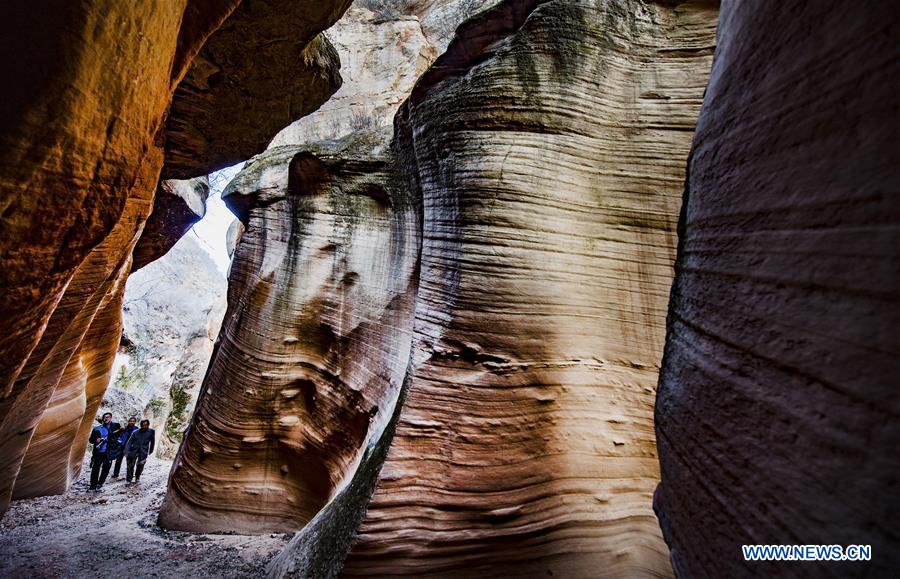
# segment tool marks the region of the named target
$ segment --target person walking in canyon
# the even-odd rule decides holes
[[[147,459],[153,452],[155,447],[155,432],[150,426],[149,420],[143,419],[140,423],[140,428],[132,432],[127,441],[125,447],[125,452],[127,464],[126,475],[126,482],[131,483],[133,478],[134,482],[138,482]]]
[[[110,452],[110,461],[115,461],[113,469],[112,478],[119,478],[122,463],[125,456],[125,452],[124,449],[131,434],[138,429],[136,417],[132,416],[127,420],[127,425],[124,429],[120,430],[117,439],[117,453],[115,457]]]
[[[105,482],[110,470],[109,443],[110,436],[116,436],[116,432],[120,430],[120,425],[112,421],[112,414],[108,412],[102,415],[100,423],[92,429],[89,441],[93,448],[92,453],[89,491],[99,491]]]

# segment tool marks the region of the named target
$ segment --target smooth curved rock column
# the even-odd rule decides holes
[[[552,2],[508,2],[463,24],[448,51],[418,84],[398,117],[399,139],[406,144],[405,170],[419,179],[424,213],[422,272],[416,316],[416,349],[409,395],[358,540],[344,568],[343,576],[668,576],[672,571],[650,500],[659,478],[652,415],[676,242],[675,229],[691,137],[713,55],[716,5],[689,2],[675,8],[640,2],[556,1]]]
[[[167,528],[207,532],[235,531],[249,533],[296,530],[310,520],[352,475],[370,440],[377,440],[393,410],[409,359],[419,242],[417,212],[395,172],[392,158],[373,134],[319,146],[275,148],[252,160],[227,188],[223,197],[240,215],[246,227],[233,257],[226,318],[190,427],[176,461],[158,523]]]
[[[893,577],[900,566],[898,454],[900,447],[900,272],[900,146],[896,87],[900,72],[900,13],[893,2],[761,3],[731,0],[723,4],[715,62],[695,137],[680,227],[680,245],[656,408],[656,423],[662,478],[655,503],[677,576],[686,577],[744,577],[793,575],[799,577]],[[871,544],[871,563],[744,563],[742,544]]]

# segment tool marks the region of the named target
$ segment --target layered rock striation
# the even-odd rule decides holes
[[[366,223],[382,214],[372,203],[315,203],[348,191],[344,180],[362,171],[356,148],[316,148],[274,147],[248,165],[232,186],[231,202],[247,227],[234,255],[227,319],[190,432],[179,456],[160,518],[163,527],[198,530],[239,529],[254,532],[297,528],[316,516],[269,569],[271,574],[334,575],[349,545],[347,529],[363,519],[344,575],[590,574],[602,567],[611,575],[667,575],[672,572],[650,501],[659,478],[652,415],[675,250],[675,229],[690,141],[713,53],[717,5],[704,2],[669,5],[574,0],[563,2],[506,2],[464,23],[448,51],[418,83],[395,121],[393,157],[403,174],[383,177],[400,186],[422,224],[422,243],[403,247],[403,271],[417,271],[402,295],[416,309],[413,336],[379,322],[366,350],[342,346],[332,316],[348,307],[367,307],[379,321],[387,280],[399,266],[380,268],[367,300],[340,287],[340,251],[361,252],[374,264],[398,253],[387,245],[358,240],[334,247],[345,225],[335,221],[336,207],[344,221]],[[358,437],[330,438],[331,429],[354,430],[353,402],[341,393],[356,386],[338,366],[361,363],[392,369],[392,378],[379,387],[392,402],[408,361],[408,398],[401,410],[390,402],[373,406],[372,416],[394,417],[386,432],[371,428]],[[377,347],[400,336],[413,341],[411,350]],[[367,513],[363,513],[385,453],[387,458]],[[306,470],[298,477],[291,460],[302,460]],[[372,452],[360,453],[364,439]]]
[[[715,62],[694,141],[680,225],[680,243],[656,408],[656,423],[662,478],[654,503],[679,577],[740,577],[785,575],[786,570],[798,577],[888,577],[900,567],[897,450],[900,446],[900,400],[896,394],[900,365],[900,235],[898,108],[894,87],[900,71],[899,18],[894,3],[754,3],[730,1],[723,4]],[[740,555],[742,544],[872,545],[871,562],[746,563]]]
[[[690,1],[673,7],[649,2],[572,1],[507,2],[464,23],[447,52],[418,83],[396,122],[406,170],[415,177],[423,209],[422,271],[416,313],[416,348],[408,397],[376,490],[343,575],[524,576],[553,575],[664,576],[670,574],[668,554],[650,504],[658,473],[652,420],[685,165],[715,43],[716,4]]]
[[[409,358],[413,309],[416,292],[419,231],[417,211],[400,179],[383,137],[368,133],[305,147],[276,147],[253,159],[226,189],[224,197],[246,227],[233,256],[225,322],[205,380],[192,424],[179,453],[158,522],[164,527],[205,532],[244,532],[295,531],[311,519],[348,480],[371,440],[377,440],[394,409]]]
[[[0,148],[4,152],[0,164],[0,353],[0,512],[4,511],[33,431],[55,389],[61,375],[131,251],[130,240],[150,209],[149,201],[142,216],[126,208],[126,201],[150,199],[163,161],[163,151],[153,143],[172,94],[189,61],[212,30],[233,9],[235,1],[205,7],[203,20],[185,19],[187,0],[139,6],[110,0],[84,3],[37,2],[26,5],[3,5],[3,25],[16,33],[0,35],[5,53],[14,55],[27,46],[27,57],[5,59],[4,77],[18,80],[7,89],[0,110]],[[117,247],[102,246],[118,223],[132,222],[134,229],[120,237]],[[90,273],[92,279],[73,279],[77,271],[82,278]],[[53,352],[59,352],[53,361],[44,359]]]
[[[90,365],[96,380],[109,371],[120,331],[117,323],[92,326],[106,318],[106,306],[120,300],[135,243],[153,207],[153,193],[166,157],[174,158],[193,141],[168,139],[164,120],[176,89],[210,34],[228,18],[238,1],[213,3],[202,0],[185,0],[140,6],[109,0],[94,0],[75,4],[40,1],[26,6],[3,6],[3,23],[17,33],[2,35],[2,45],[10,55],[28,46],[28,58],[6,60],[4,75],[18,79],[2,99],[0,145],[4,153],[0,168],[0,433],[0,512],[5,511],[15,483],[19,496],[34,496],[31,474],[21,483],[15,482],[34,431],[56,390],[60,390],[42,433],[72,428],[78,409],[89,396],[68,378],[88,385],[79,366]],[[303,26],[307,40],[339,17],[349,1],[322,2],[300,14],[292,12],[294,26]],[[314,93],[324,100],[335,88],[336,54],[323,48],[329,59],[311,58],[304,62],[308,82],[325,74],[329,88]],[[245,107],[240,113],[282,107],[281,125],[314,108],[314,95],[295,108],[288,105],[297,95],[292,91],[281,94],[281,104],[268,100]],[[59,488],[73,467],[61,457],[42,466],[36,488]],[[208,148],[229,159],[232,144],[238,156],[254,152],[223,137],[207,136]],[[254,136],[261,149],[279,127],[262,127]],[[204,127],[201,113],[194,117],[180,115],[181,127]],[[207,173],[208,158],[204,157],[184,177],[193,177]],[[238,18],[257,17],[263,13],[245,9]],[[84,341],[93,328],[98,347]],[[278,53],[295,65],[293,53]],[[277,12],[277,2],[266,5]],[[227,74],[229,63],[219,63]]]

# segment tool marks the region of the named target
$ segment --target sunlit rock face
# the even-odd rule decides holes
[[[899,510],[897,451],[900,446],[900,397],[896,396],[900,369],[900,276],[900,205],[897,194],[900,183],[896,81],[900,73],[899,14],[892,2],[768,3],[724,2],[716,59],[696,133],[680,228],[681,237],[656,414],[662,481],[654,503],[679,577],[740,577],[785,575],[785,564],[742,562],[741,544],[871,544],[872,562],[794,564],[789,571],[799,577],[889,577],[900,567],[897,515]]]
[[[84,442],[76,438],[83,421],[90,422],[105,389],[120,335],[121,302],[125,279],[131,267],[131,252],[137,241],[141,223],[150,213],[153,188],[148,182],[132,191],[120,219],[105,240],[91,252],[79,267],[54,311],[40,340],[15,382],[11,397],[7,397],[0,447],[0,462],[8,494],[15,487],[15,496],[19,498],[64,492],[79,469],[88,433],[84,432]],[[32,440],[37,445],[26,465],[23,460]],[[82,449],[80,454],[74,449],[77,445]],[[45,423],[42,415],[49,412]]]
[[[236,2],[220,2],[186,16],[186,0],[158,3],[132,3],[107,0],[74,3],[39,1],[26,4],[4,3],[1,20],[9,33],[0,35],[0,46],[7,55],[27,50],[27,57],[4,59],[3,75],[17,81],[9,84],[0,103],[0,215],[0,279],[0,512],[4,512],[32,433],[70,357],[90,322],[105,294],[130,252],[129,241],[150,209],[143,216],[126,210],[126,199],[141,200],[153,191],[163,160],[163,149],[153,143],[174,89],[190,59],[218,22],[228,14]],[[103,268],[86,265],[89,252],[97,252],[117,223],[132,220],[131,235],[121,235],[119,246],[105,248]],[[44,362],[29,355],[47,356],[54,351],[66,359],[51,362],[58,375],[32,381]],[[66,288],[83,296],[80,302],[71,297],[61,303]],[[91,268],[93,279],[73,281],[77,269],[83,277]],[[48,324],[53,313],[65,304],[58,321]],[[80,328],[67,329],[77,315]]]
[[[69,360],[61,374],[56,365],[49,365],[35,376],[36,380],[56,378],[58,382],[28,445],[14,488],[13,498],[17,499],[64,493],[80,472],[93,420],[109,381],[113,358],[119,341],[124,280],[129,270],[122,268],[112,286],[96,295],[100,303],[93,318],[89,323],[76,318],[70,327],[87,332],[76,336],[69,332],[60,339],[61,344],[78,344],[73,354],[63,349],[64,355],[53,357],[59,360]],[[77,273],[73,284],[80,281]]]
[[[343,83],[338,91],[316,111],[284,128],[272,141],[271,146],[307,143],[313,141],[337,138],[359,131],[392,126],[394,115],[411,91],[416,81],[446,48],[457,26],[467,18],[494,4],[498,0],[443,0],[436,2],[421,0],[358,0],[334,26],[326,33],[340,56]]]
[[[650,501],[659,476],[653,427],[653,408],[676,241],[675,230],[691,136],[711,64],[717,12],[715,4],[692,2],[673,7],[650,2],[571,1],[506,3],[463,24],[447,52],[415,87],[397,122],[405,170],[416,179],[423,206],[423,237],[412,380],[394,440],[356,544],[343,570],[343,576],[665,576],[671,574],[667,553]]]
[[[2,99],[0,137],[4,154],[0,163],[0,444],[0,512],[5,511],[14,483],[22,496],[34,494],[16,479],[33,433],[58,386],[64,386],[56,402],[82,397],[69,392],[63,376],[83,348],[81,343],[103,305],[121,298],[122,272],[130,268],[133,246],[152,208],[153,196],[165,157],[177,157],[180,144],[168,142],[164,119],[174,92],[201,46],[232,11],[238,2],[177,1],[137,5],[109,0],[59,4],[40,1],[24,6],[3,6],[2,20],[12,33],[2,35],[2,47],[12,54],[28,46],[28,58],[6,60],[4,73],[16,80]],[[348,2],[336,0],[295,16],[295,23],[322,22],[310,37],[339,17]],[[104,325],[114,338],[96,338],[104,344],[104,355],[91,353],[92,364],[111,364],[120,327],[114,322]],[[231,143],[244,155],[246,150],[223,136],[207,138],[210,147],[225,156]],[[335,69],[335,62],[312,58],[311,76]],[[63,480],[71,465],[60,461],[51,480]],[[303,105],[284,116],[287,123],[310,109]],[[261,148],[279,127],[271,127],[259,138]],[[181,116],[185,127],[203,127],[201,115],[194,122]],[[59,421],[54,417],[46,426],[54,431]],[[290,102],[294,93],[286,92],[281,103]],[[281,107],[268,100],[258,106]]]
[[[417,215],[380,135],[361,134],[342,141],[304,147],[276,147],[251,160],[225,191],[223,199],[237,211],[246,228],[233,256],[226,318],[190,429],[178,456],[158,522],[164,527],[200,531],[268,532],[274,530],[295,531],[313,517],[342,485],[361,457],[369,439],[377,438],[394,407],[409,359],[419,240]]]

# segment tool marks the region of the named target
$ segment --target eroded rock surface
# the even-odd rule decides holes
[[[208,178],[204,176],[188,180],[164,180],[160,182],[155,194],[153,210],[144,226],[140,239],[133,252],[132,270],[136,271],[166,254],[190,228],[204,216],[206,211],[206,202],[209,192]]]
[[[5,3],[1,18],[9,33],[0,35],[0,44],[7,55],[28,51],[25,57],[4,59],[3,77],[16,80],[5,91],[0,108],[0,216],[0,477],[0,512],[4,512],[32,432],[48,402],[72,353],[76,350],[102,300],[96,293],[108,291],[131,250],[130,241],[146,214],[127,213],[126,199],[141,200],[154,189],[163,160],[163,150],[153,142],[175,87],[194,51],[237,2],[203,3],[204,18],[181,20],[189,3],[184,0],[155,4],[134,4],[109,0],[75,3],[39,1],[27,4]],[[132,224],[131,233],[120,235],[118,245],[101,248],[115,226],[125,220]],[[35,382],[31,379],[54,350],[56,374]],[[74,282],[75,272],[93,270],[94,279]],[[91,251],[107,266],[85,265]],[[67,289],[80,292],[81,300],[62,300]],[[66,330],[77,315],[80,327]],[[55,323],[49,318],[66,303]],[[31,370],[22,375],[27,362]]]
[[[691,134],[707,79],[714,44],[716,5],[694,2],[672,7],[645,2],[570,1],[508,2],[465,23],[445,55],[416,86],[397,123],[406,171],[417,178],[423,205],[422,271],[416,313],[416,347],[409,393],[376,491],[342,575],[537,576],[610,576],[669,576],[668,554],[650,503],[658,476],[652,416],[675,249],[675,231]]]
[[[166,161],[163,170],[163,178],[183,179],[205,175],[244,160],[262,151],[279,130],[302,116],[314,111],[341,86],[340,59],[328,39],[318,33],[333,24],[349,6],[352,0],[255,0],[242,2],[225,22],[206,42],[175,93],[166,123]]]
[[[409,359],[413,307],[417,280],[418,222],[416,210],[397,176],[383,137],[367,134],[313,146],[274,148],[251,160],[225,191],[224,198],[246,224],[232,261],[226,318],[189,432],[179,453],[158,523],[167,528],[201,531],[236,531],[253,533],[299,529],[321,509],[352,473],[370,439],[378,439],[394,407]]]
[[[163,160],[166,141],[163,120],[175,89],[203,43],[233,10],[237,2],[180,1],[139,5],[108,0],[73,3],[38,2],[27,5],[3,5],[2,21],[14,34],[2,35],[2,46],[10,55],[27,46],[28,58],[6,59],[4,75],[17,80],[5,94],[0,111],[3,158],[0,169],[0,415],[0,510],[5,511],[14,483],[18,493],[31,494],[28,481],[15,482],[35,428],[58,386],[65,388],[53,404],[65,404],[66,420],[50,419],[47,426],[65,423],[70,429],[82,397],[69,390],[68,375],[89,385],[109,370],[119,333],[118,324],[107,321],[104,327],[95,326],[101,308],[117,299],[131,262],[131,252],[150,211]],[[296,24],[337,18],[348,2],[323,2],[297,17]],[[98,339],[103,351],[82,343],[91,328],[111,333]],[[90,359],[92,379],[76,378],[74,366]],[[51,470],[65,473],[70,467],[59,462]],[[229,148],[209,140],[220,153]]]
[[[900,158],[896,80],[900,74],[899,14],[891,2],[766,3],[724,2],[715,64],[696,132],[680,227],[681,237],[656,414],[662,481],[654,501],[678,576],[685,577],[783,576],[787,571],[798,577],[888,577],[900,567],[900,549],[897,450],[900,446],[900,399],[896,394],[900,372],[900,201]],[[743,563],[741,544],[871,544],[872,562]]]

